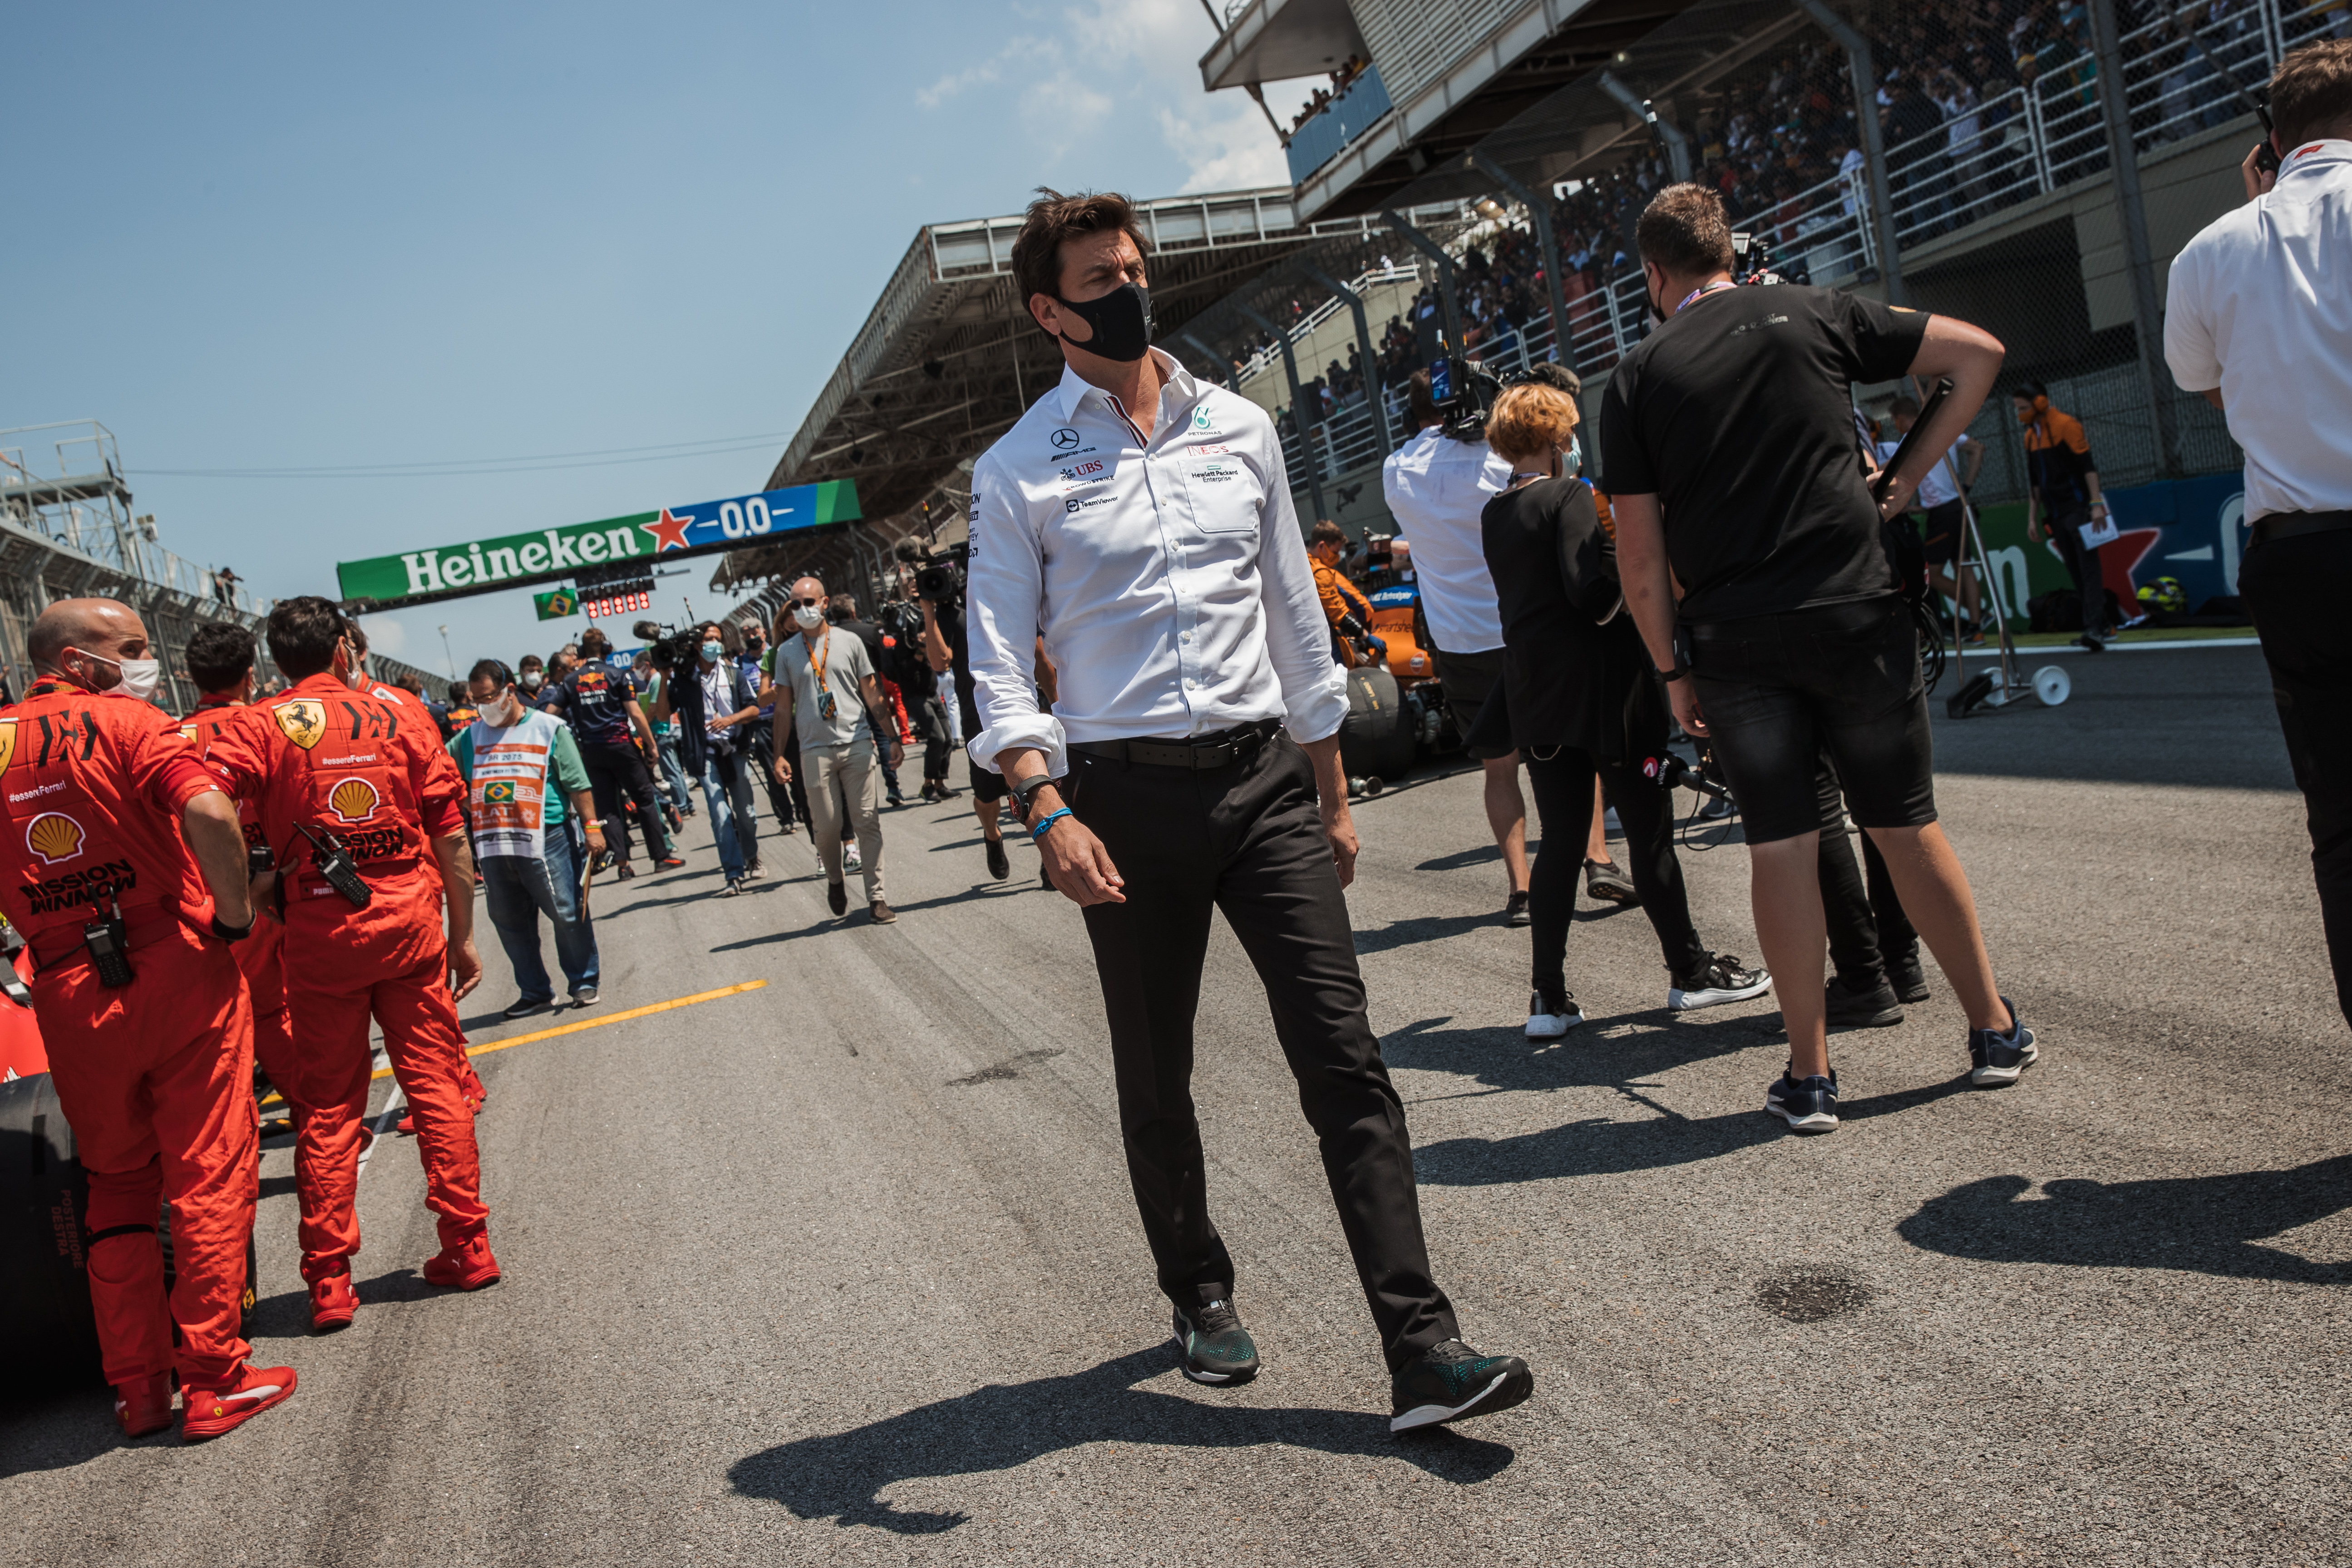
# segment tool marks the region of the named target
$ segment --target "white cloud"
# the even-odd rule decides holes
[[[1209,94],[1202,88],[1197,61],[1214,39],[1212,25],[1195,0],[1084,0],[1077,4],[1024,14],[1043,32],[1013,37],[988,60],[940,78],[914,94],[918,108],[935,111],[957,99],[990,87],[1015,100],[1011,109],[1038,152],[1052,159],[1117,131],[1119,112],[1151,105],[1149,121],[1187,170],[1179,190],[1187,193],[1289,184],[1280,142],[1254,101],[1237,89]],[[1267,101],[1285,119],[1307,96],[1307,87],[1270,89]],[[1068,68],[1070,40],[1086,40],[1084,80]]]

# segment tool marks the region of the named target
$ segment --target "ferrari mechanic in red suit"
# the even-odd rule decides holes
[[[138,616],[118,601],[91,598],[53,603],[33,624],[27,647],[39,675],[23,702],[0,720],[0,880],[8,917],[27,938],[37,968],[31,989],[57,1090],[89,1184],[86,1264],[106,1373],[124,1433],[139,1437],[172,1424],[171,1374],[179,1373],[184,1439],[215,1437],[292,1394],[292,1369],[251,1367],[238,1317],[258,1186],[250,1008],[231,945],[249,938],[253,916],[236,809],[191,745],[150,701],[161,675]],[[176,1279],[167,1299],[156,1226],[163,1200],[172,1205]]]
[[[464,1043],[455,1005],[482,977],[472,934],[473,872],[462,809],[463,784],[434,730],[399,706],[352,689],[348,622],[333,602],[307,595],[278,602],[266,629],[272,658],[294,685],[286,692],[236,712],[205,754],[238,798],[255,800],[279,870],[288,1002],[299,1049],[297,1172],[303,1274],[310,1288],[314,1329],[344,1327],[357,1311],[349,1263],[361,1246],[354,1198],[371,1075],[370,1018],[381,1026],[393,1073],[410,1103],[442,1248],[422,1269],[429,1284],[470,1290],[496,1282],[500,1271],[489,1247]]]
[[[268,870],[257,878],[255,890],[263,902],[251,936],[232,949],[251,999],[254,1052],[270,1083],[287,1103],[290,1115],[299,1122],[300,1109],[295,1099],[296,1062],[282,969],[282,924],[268,903],[276,873]],[[256,644],[251,631],[231,623],[205,623],[191,637],[185,650],[186,668],[201,692],[197,709],[182,722],[181,731],[202,752],[235,710],[248,705],[252,698]],[[268,847],[254,802],[239,803],[239,822],[248,852]]]

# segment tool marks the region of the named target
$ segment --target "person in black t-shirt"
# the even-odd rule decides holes
[[[2035,1058],[2034,1037],[1999,992],[1964,872],[1935,818],[1930,735],[1914,624],[1882,542],[1881,522],[1906,510],[1920,477],[1976,414],[2004,358],[2000,342],[1970,325],[1811,287],[1736,287],[1728,226],[1716,192],[1680,184],[1659,193],[1635,229],[1658,328],[1616,368],[1601,416],[1604,489],[1612,497],[1624,595],[1684,730],[1711,742],[1746,819],[1756,923],[1790,1037],[1790,1066],[1767,1092],[1767,1110],[1801,1131],[1835,1128],[1837,1083],[1828,1063],[1824,1015],[1825,925],[1818,877],[1820,757],[1832,759],[1855,822],[1881,847],[1903,904],[1968,1012],[1973,1082],[2011,1084]],[[1853,384],[1891,381],[1906,374],[1955,384],[1882,500],[1872,499],[1853,426]]]
[[[624,796],[636,805],[636,827],[644,836],[648,858],[659,869],[674,869],[685,864],[667,841],[657,792],[647,760],[658,754],[629,669],[611,663],[611,641],[600,628],[592,627],[581,639],[582,658],[551,691],[542,708],[565,719],[572,731],[593,790],[598,814],[607,826],[607,841],[615,847],[620,879],[632,878],[629,824],[622,804]]]
[[[883,635],[879,627],[858,617],[858,604],[853,595],[845,593],[832,595],[827,618],[838,628],[856,635],[866,647],[870,666],[885,682],[885,696],[893,710],[893,722],[903,696],[893,680],[885,673],[888,667]],[[877,762],[881,768],[887,803],[895,807],[905,804],[896,768],[887,764],[888,747],[877,736]]]

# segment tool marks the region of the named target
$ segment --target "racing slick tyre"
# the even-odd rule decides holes
[[[0,1343],[21,1375],[37,1384],[102,1383],[102,1365],[86,1269],[87,1181],[74,1152],[74,1142],[49,1076],[44,1072],[0,1082]]]
[[[1340,752],[1347,775],[1392,777],[1405,773],[1414,758],[1418,740],[1395,679],[1386,668],[1367,665],[1346,672],[1349,709],[1339,731]]]

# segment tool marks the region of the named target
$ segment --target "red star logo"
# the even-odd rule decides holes
[[[674,517],[668,509],[663,508],[657,521],[638,525],[653,535],[655,553],[672,548],[684,549],[688,547],[686,530],[693,521],[691,517],[682,519]]]

